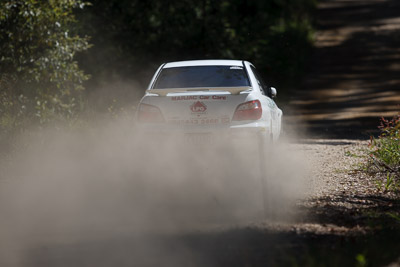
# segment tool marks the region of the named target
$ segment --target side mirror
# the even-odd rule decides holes
[[[272,87],[270,87],[270,89],[271,97],[274,98],[277,96],[277,92],[276,88]]]

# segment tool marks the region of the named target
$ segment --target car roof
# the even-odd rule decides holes
[[[167,63],[162,67],[165,68],[181,67],[196,66],[243,66],[243,61],[239,60],[192,60],[190,61],[183,61],[171,62]]]

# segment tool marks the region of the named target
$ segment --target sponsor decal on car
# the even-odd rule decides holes
[[[203,102],[198,101],[194,103],[190,106],[190,110],[193,112],[191,113],[202,113],[206,112],[207,108],[207,104],[206,106]]]
[[[182,125],[207,125],[224,124],[228,124],[230,123],[230,119],[231,118],[223,116],[225,117],[215,118],[206,118],[208,117],[202,118],[190,118],[186,119],[174,118],[167,121],[171,124]]]
[[[173,101],[188,100],[197,100],[198,98],[198,96],[173,96],[175,97],[171,97],[172,102]]]
[[[199,96],[175,96],[171,97],[171,100],[174,101],[194,100],[227,100],[227,98],[226,96],[216,95],[211,95],[213,96],[207,95],[201,95]]]

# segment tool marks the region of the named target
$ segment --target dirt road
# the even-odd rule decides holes
[[[353,171],[363,159],[359,157],[367,142],[342,139],[306,139],[286,145],[289,150],[302,156],[308,164],[308,174],[305,180],[306,190],[304,197],[297,200],[284,216],[276,218],[268,217],[236,223],[217,223],[211,226],[190,228],[176,228],[172,231],[157,231],[145,232],[127,228],[107,228],[106,230],[89,232],[91,227],[84,226],[85,232],[78,228],[73,230],[81,234],[70,234],[63,228],[59,228],[60,236],[47,236],[35,231],[29,233],[30,237],[24,239],[17,233],[11,242],[1,243],[3,252],[11,249],[15,242],[23,242],[11,250],[18,255],[9,261],[15,263],[3,266],[169,266],[351,266],[362,265],[364,260],[371,266],[380,266],[397,262],[400,250],[398,222],[387,214],[398,212],[400,205],[389,192],[378,191],[375,179]],[[128,214],[113,211],[122,207],[103,206],[100,212],[109,215],[129,218]],[[151,214],[146,220],[150,225],[155,221],[164,219],[162,214]],[[86,208],[81,215],[83,221],[91,219],[91,210]],[[47,232],[32,220],[26,227]],[[59,224],[42,221],[50,215],[43,214],[39,221],[46,225]],[[57,202],[61,192],[47,200],[51,202]],[[102,194],[102,198],[110,198],[109,188]],[[66,211],[55,213],[65,217]],[[43,195],[48,195],[48,191],[42,190]],[[96,196],[87,191],[91,198]],[[71,208],[79,210],[79,205]],[[40,210],[34,204],[33,209]],[[130,201],[130,197],[123,197]]]
[[[300,128],[307,132],[309,136],[335,138],[360,138],[367,139],[371,133],[376,133],[376,126],[381,116],[390,117],[399,113],[400,97],[400,0],[322,0],[318,6],[317,17],[316,48],[309,66],[309,72],[301,89],[295,91],[292,100],[286,109],[293,114],[286,119],[289,125],[297,124]]]

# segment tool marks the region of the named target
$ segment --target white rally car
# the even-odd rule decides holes
[[[187,136],[195,137],[220,132],[231,134],[250,133],[255,133],[270,141],[278,139],[280,134],[282,111],[278,108],[273,99],[276,95],[276,89],[265,84],[251,62],[236,60],[196,60],[165,63],[160,66],[152,79],[144,96],[140,102],[137,113],[137,119],[141,127],[149,131],[178,132],[183,133]]]

